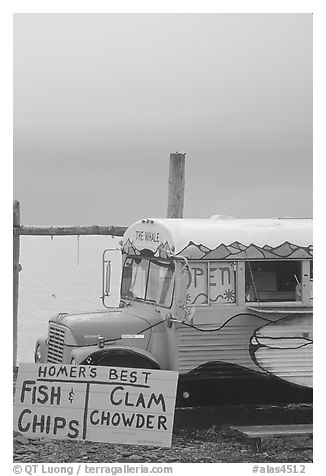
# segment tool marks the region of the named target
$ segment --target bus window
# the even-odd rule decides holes
[[[141,299],[145,299],[146,283],[147,276],[148,270],[148,264],[149,266],[148,260],[138,259],[134,259],[132,265],[131,281],[128,293],[130,297]]]
[[[123,270],[121,285],[121,295],[127,298],[131,284],[132,274],[132,265],[133,261],[131,258],[127,258],[124,265]]]
[[[187,293],[187,303],[191,305],[199,305],[208,304],[208,263],[206,262],[200,263],[194,262],[189,264],[188,276]]]
[[[234,303],[236,298],[235,287],[235,276],[234,265],[233,263],[219,262],[209,262],[209,295],[211,303],[221,303],[225,304],[230,303]]]
[[[150,261],[148,281],[147,287],[146,296],[145,300],[167,307],[170,307],[172,303],[173,283],[174,263],[165,263],[158,261]]]
[[[191,305],[226,304],[235,303],[236,299],[235,284],[235,272],[233,262],[205,262],[199,263],[197,262],[189,263],[189,272],[187,292],[187,302]]]
[[[246,266],[245,279],[246,283],[245,288],[246,302],[280,302],[301,300],[301,261],[247,261]]]
[[[121,296],[125,298],[133,299],[156,304],[166,307],[171,307],[172,302],[173,288],[174,264],[143,258],[130,258],[128,257],[125,262],[122,273]]]

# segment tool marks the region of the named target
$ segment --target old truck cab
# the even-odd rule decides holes
[[[121,249],[122,269],[119,308],[106,308],[114,272],[111,268],[110,251],[103,253],[103,311],[80,314],[59,314],[50,319],[47,337],[38,339],[35,350],[35,362],[115,366],[175,370],[179,372],[177,405],[182,406],[222,403],[312,401],[312,219],[237,219],[221,217],[209,219],[143,219],[130,226],[123,237]]]

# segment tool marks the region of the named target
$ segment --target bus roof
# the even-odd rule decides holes
[[[150,250],[155,257],[166,258],[171,254],[183,256],[189,259],[233,260],[278,259],[312,259],[312,218],[279,218],[257,219],[239,219],[224,217],[208,219],[165,219],[157,218],[140,220],[128,228],[123,239],[123,251],[128,254],[140,255],[143,250]]]

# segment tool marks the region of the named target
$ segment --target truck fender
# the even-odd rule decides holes
[[[149,352],[140,348],[115,346],[113,347],[105,348],[94,351],[96,352],[89,353],[89,349],[82,349],[87,351],[87,353],[83,352],[83,359],[81,353],[77,357],[77,352],[82,350],[78,348],[72,352],[71,357],[72,358],[81,365],[99,365],[138,368],[145,368],[160,369],[160,365],[156,358]]]

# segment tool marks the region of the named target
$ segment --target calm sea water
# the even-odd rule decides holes
[[[77,236],[42,237],[34,236],[21,236],[21,245],[20,262],[23,268],[19,275],[18,342],[18,362],[33,362],[34,345],[38,336],[47,336],[48,319],[59,312],[74,312],[104,309],[101,301],[102,285],[102,254],[105,249],[116,247],[121,239],[117,237],[103,236],[80,236],[79,245]],[[121,273],[121,260],[119,252],[114,252],[113,257],[113,276],[112,295],[109,304],[113,306],[117,305],[119,301],[119,284]]]

